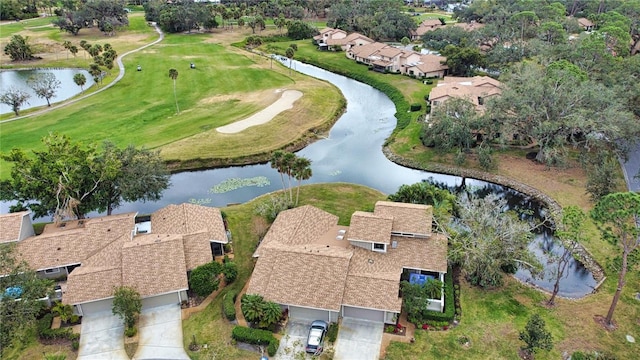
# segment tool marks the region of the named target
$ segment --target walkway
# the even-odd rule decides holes
[[[125,75],[125,68],[122,59],[128,55],[134,53],[161,42],[164,38],[164,34],[157,24],[153,23],[154,28],[159,35],[159,38],[150,43],[129,51],[117,57],[116,60],[119,70],[119,74],[112,82],[92,93],[84,95],[66,102],[43,109],[29,114],[0,121],[0,123],[4,123],[18,120],[46,113],[50,111],[58,109],[80,101],[106,90],[118,83]]]

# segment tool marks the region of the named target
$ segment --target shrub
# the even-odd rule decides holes
[[[466,154],[462,150],[458,149],[454,158],[454,163],[458,166],[463,166],[466,160]]]
[[[37,332],[40,339],[47,340],[66,339],[73,340],[76,336],[71,330],[70,328],[50,329],[52,324],[54,315],[52,313],[48,313],[38,320],[37,325]]]
[[[236,263],[231,261],[226,261],[228,262],[224,263],[223,272],[225,279],[226,283],[229,284],[235,281],[236,277],[237,279],[238,272]]]
[[[210,262],[194,269],[189,276],[189,283],[191,290],[199,296],[206,297],[214,291],[218,289],[219,283],[218,275],[222,272],[223,266],[216,262]]]
[[[329,328],[327,334],[327,338],[330,343],[334,343],[336,341],[338,333],[339,327],[338,323],[331,323],[329,326]]]
[[[410,110],[413,112],[421,110],[422,105],[418,103],[412,103],[410,107]]]
[[[272,332],[265,330],[248,328],[240,326],[235,326],[232,332],[232,338],[237,341],[244,342],[256,345],[268,345],[267,350],[269,356],[274,356],[279,346],[279,340],[274,337]]]
[[[454,318],[455,314],[455,305],[454,298],[452,269],[448,269],[448,271],[445,275],[445,303],[444,312],[440,312],[428,310],[425,310],[422,315],[424,321],[418,321],[419,324],[423,322],[427,323],[431,321],[451,322]]]
[[[126,328],[125,333],[126,336],[130,338],[135,336],[137,333],[137,329],[135,326],[133,327]]]
[[[432,85],[433,84],[433,80],[426,80],[426,84],[428,85]]]
[[[76,351],[80,350],[79,349],[79,340],[73,340],[71,345],[73,350]]]
[[[237,296],[237,291],[229,291],[224,295],[223,300],[223,312],[228,321],[232,321],[236,319],[235,300]]]

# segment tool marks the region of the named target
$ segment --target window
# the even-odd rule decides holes
[[[374,243],[373,245],[373,249],[374,251],[378,251],[385,252],[386,250],[386,244],[380,243]]]
[[[60,271],[60,269],[58,268],[54,268],[52,269],[47,269],[45,270],[45,274],[50,274],[59,273]]]

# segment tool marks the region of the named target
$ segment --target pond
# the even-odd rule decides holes
[[[346,182],[360,184],[374,188],[388,194],[396,192],[400,186],[430,179],[451,187],[459,187],[463,180],[459,177],[406,168],[389,161],[381,151],[383,144],[396,126],[395,106],[387,96],[369,86],[306,64],[294,62],[297,71],[328,81],[340,89],[348,102],[345,112],[331,129],[328,136],[317,141],[300,151],[298,155],[311,159],[313,176],[306,183]],[[204,205],[220,207],[233,203],[243,203],[256,197],[282,188],[280,176],[269,164],[258,164],[179,173],[172,175],[170,188],[165,191],[161,201],[129,203],[117,209],[117,212],[137,211],[141,213],[150,213],[168,204],[191,202]],[[473,179],[466,179],[466,188],[489,192],[495,192],[506,198],[511,207],[530,209],[539,216],[543,215],[544,209],[530,197],[509,188]],[[596,283],[592,275],[580,263],[573,261],[568,275],[562,280],[560,295],[570,297],[579,297],[591,292]],[[552,234],[548,231],[537,234],[531,245],[532,249],[540,249],[552,239]],[[533,279],[533,283],[547,289],[552,288],[551,281],[543,279]],[[525,272],[518,272],[517,277],[526,282],[531,276]],[[1,203],[0,210],[4,213],[8,211],[8,203]]]
[[[53,73],[57,79],[61,84],[54,97],[50,99],[51,104],[65,100],[81,93],[81,89],[73,80],[74,74],[82,73],[86,79],[86,83],[83,87],[85,90],[91,87],[94,83],[92,76],[86,70],[78,69],[37,69],[35,70],[4,70],[0,71],[0,84],[2,84],[2,92],[6,91],[9,87],[15,87],[28,93],[30,96],[28,103],[22,106],[21,110],[47,105],[46,99],[38,97],[33,90],[27,84],[27,80],[36,73]],[[12,112],[11,107],[5,104],[0,104],[0,114],[8,113]]]

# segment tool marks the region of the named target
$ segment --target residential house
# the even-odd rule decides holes
[[[228,243],[228,237],[219,209],[191,204],[168,205],[149,216],[139,216],[135,213],[130,213],[47,224],[40,235],[34,235],[17,241],[17,251],[20,259],[25,260],[40,276],[60,280],[58,294],[62,302],[74,306],[75,313],[82,315],[111,310],[114,288],[124,285],[132,287],[140,293],[144,308],[180,302],[187,299],[188,281],[188,272],[198,266],[212,261],[215,254],[223,251],[222,245]],[[11,228],[5,228],[5,224],[15,222],[16,214],[0,215],[3,239],[9,230],[15,233]],[[30,221],[23,221],[23,231],[28,232]]]
[[[426,19],[418,26],[416,30],[411,30],[409,34],[411,41],[417,41],[421,39],[423,35],[430,31],[445,27],[446,25],[442,23],[439,19]]]
[[[288,310],[290,317],[335,322],[340,316],[363,319],[384,323],[394,323],[401,311],[400,282],[411,278],[411,274],[443,280],[447,269],[447,239],[443,236],[432,233],[432,206],[378,201],[373,212],[356,211],[352,216],[350,226],[338,226],[338,217],[315,207],[308,205],[284,211],[279,214],[254,254],[257,261],[247,289],[247,294],[258,294]],[[444,311],[444,293],[439,299],[431,299],[428,309],[438,311]]]
[[[314,36],[313,40],[320,50],[331,50],[339,47],[343,52],[353,47],[374,43],[375,41],[359,33],[355,33],[347,34],[344,30],[330,28],[326,28],[321,30],[319,35]]]
[[[459,98],[464,98],[473,103],[478,111],[484,112],[484,101],[488,98],[501,95],[501,82],[487,76],[477,76],[469,78],[465,77],[454,77],[446,76],[443,80],[438,82],[437,86],[432,89],[429,95],[429,101],[431,105],[431,113],[437,107],[449,99],[454,97]]]
[[[448,71],[448,67],[445,63],[446,61],[446,57],[432,54],[424,54],[418,56],[418,61],[413,62],[408,62],[404,65],[403,72],[404,73],[410,76],[414,76],[417,78],[442,78],[446,76]]]
[[[585,31],[591,31],[595,29],[595,25],[593,22],[586,18],[578,18],[577,21],[581,28]]]

